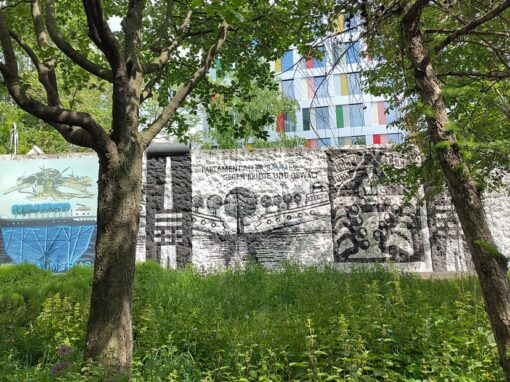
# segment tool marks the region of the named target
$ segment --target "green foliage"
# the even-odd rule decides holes
[[[150,261],[137,267],[133,308],[135,347],[133,381],[447,381],[497,381],[503,379],[498,365],[496,346],[485,314],[477,280],[473,277],[444,280],[426,279],[379,269],[342,273],[333,269],[302,269],[292,264],[277,272],[269,272],[253,264],[245,270],[230,270],[223,273],[204,275],[188,268],[183,271],[169,271]],[[92,269],[75,269],[59,277],[30,266],[0,267],[0,277],[5,293],[10,295],[9,305],[2,299],[2,307],[9,306],[19,309],[0,310],[1,323],[10,322],[8,330],[2,327],[0,354],[0,381],[93,381],[108,380],[109,371],[91,363],[82,364],[80,359],[84,346],[84,320]],[[36,298],[22,289],[31,284],[39,286]],[[59,342],[71,344],[72,353],[59,351]],[[32,304],[37,299],[43,302]]]
[[[509,26],[508,22],[509,10],[479,27],[474,32],[460,37],[440,51],[434,49],[452,31],[459,29],[467,23],[492,9],[495,2],[469,1],[432,2],[423,9],[420,26],[433,69],[438,75],[450,123],[445,129],[455,135],[458,147],[470,171],[468,175],[475,179],[480,189],[501,187],[501,173],[510,171],[510,111],[509,105],[510,89],[510,77],[495,78],[484,74],[508,72],[508,58],[502,53],[510,50]],[[446,147],[444,143],[433,145],[427,130],[427,123],[435,112],[418,100],[412,65],[407,57],[401,30],[402,13],[411,3],[407,1],[384,1],[372,2],[362,11],[365,15],[368,27],[364,35],[370,53],[378,62],[365,72],[368,89],[372,94],[386,97],[394,107],[402,110],[402,116],[396,123],[400,128],[409,131],[408,140],[419,147],[424,157],[423,168],[417,172],[416,168],[401,172],[400,177],[407,184],[406,176],[434,188],[442,187],[445,181],[441,173],[436,150]]]
[[[268,130],[274,130],[277,116],[284,112],[295,112],[298,106],[297,101],[288,99],[278,90],[275,82],[270,82],[266,88],[258,87],[256,83],[252,81],[250,86],[246,86],[241,93],[237,90],[231,91],[233,73],[229,74],[228,80],[218,81],[223,84],[223,92],[215,94],[211,103],[206,105],[206,109],[208,126],[206,131],[195,137],[195,142],[205,149],[217,148],[222,149],[231,149],[244,147],[249,143],[258,142],[260,148],[264,146],[261,142],[266,140]],[[287,143],[283,137],[281,144]]]

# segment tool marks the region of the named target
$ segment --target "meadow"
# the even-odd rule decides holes
[[[501,381],[503,377],[498,364],[496,347],[483,306],[477,279],[473,277],[449,279],[431,279],[379,269],[342,273],[332,269],[302,269],[292,264],[277,272],[270,272],[252,264],[244,270],[233,270],[204,276],[190,268],[183,271],[164,270],[157,264],[149,262],[137,266],[133,308],[135,348],[133,381],[369,381]],[[109,380],[109,371],[94,364],[82,362],[92,269],[77,267],[60,276],[28,265],[0,267],[0,381],[94,381]]]

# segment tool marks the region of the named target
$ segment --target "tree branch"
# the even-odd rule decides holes
[[[195,71],[194,75],[179,88],[169,103],[164,109],[160,116],[142,133],[142,143],[146,148],[153,139],[170,120],[181,103],[190,93],[201,79],[205,76],[217,54],[225,42],[227,37],[227,32],[229,27],[227,23],[223,22],[219,30],[214,43],[209,49],[203,60],[201,67]]]
[[[60,126],[56,129],[63,134],[64,138],[71,142],[82,146],[94,148],[98,152],[105,152],[111,149],[111,141],[106,133],[90,114],[77,112],[62,108],[58,106],[49,106],[28,97],[20,80],[19,75],[16,56],[11,41],[11,36],[1,10],[0,13],[0,42],[6,63],[0,65],[0,70],[9,93],[18,106],[25,111],[34,116],[43,120],[48,123],[62,125],[69,125],[74,127],[68,127]],[[31,59],[38,63],[39,61],[28,46],[24,43],[24,49],[30,53]],[[73,126],[83,128],[83,132]],[[85,132],[89,135],[90,139],[86,138]],[[82,138],[84,141],[77,141]],[[49,77],[48,81],[53,80]]]
[[[170,46],[164,49],[156,60],[151,63],[143,65],[143,73],[147,74],[152,73],[162,68],[166,63],[170,57],[171,53],[178,47],[182,38],[183,33],[185,29],[188,25],[191,19],[192,11],[188,10],[184,19],[182,23],[179,27],[177,31],[176,35]]]
[[[110,65],[114,73],[114,78],[116,72],[123,69],[124,65],[118,41],[113,34],[103,15],[102,8],[100,0],[82,0],[85,12],[87,17],[87,21],[89,32],[89,36],[99,49],[102,51]]]
[[[510,70],[508,71],[501,71],[479,72],[462,72],[450,71],[438,73],[437,74],[438,77],[454,76],[457,77],[475,77],[491,79],[501,79],[510,78]]]
[[[18,34],[11,30],[9,32],[11,36],[25,52],[29,57],[38,73],[38,80],[43,86],[46,92],[48,104],[51,106],[60,106],[60,103],[56,78],[53,61],[49,61],[44,64],[41,63],[35,53],[28,44],[26,44]]]
[[[172,17],[174,5],[174,0],[166,0],[166,11],[165,16],[162,27],[158,32],[157,36],[153,44],[152,48],[156,53],[160,53],[162,50],[162,44],[164,40],[167,40],[168,36],[168,32],[170,21]]]
[[[50,37],[57,47],[68,57],[75,63],[83,69],[92,74],[111,83],[113,80],[113,76],[111,71],[89,60],[84,56],[73,48],[68,41],[63,38],[58,29],[56,21],[55,12],[54,0],[46,0],[46,24]]]
[[[496,31],[479,31],[473,30],[468,33],[471,35],[490,36],[501,37],[510,37],[509,33],[500,32]],[[457,31],[450,29],[424,29],[423,32],[429,34],[435,34],[433,33],[442,34],[451,34]]]
[[[463,27],[455,31],[449,35],[437,45],[433,48],[436,53],[444,49],[448,45],[463,35],[468,34],[479,26],[487,22],[496,17],[505,10],[510,7],[510,0],[506,0],[484,15],[478,18],[473,20],[467,24]]]
[[[31,0],[31,11],[34,29],[39,46],[41,49],[45,49],[48,43],[48,41],[40,7],[39,0]]]
[[[160,72],[148,81],[141,94],[140,101],[140,103],[142,103],[149,98],[152,97],[152,91],[154,87],[160,80],[162,76],[163,72],[161,70]]]

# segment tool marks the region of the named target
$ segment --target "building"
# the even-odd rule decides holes
[[[269,140],[275,140],[278,133],[292,134],[306,139],[307,147],[315,147],[395,143],[401,143],[403,132],[390,125],[397,117],[396,112],[390,109],[384,98],[373,96],[362,91],[362,80],[359,70],[364,66],[374,64],[370,56],[362,57],[363,44],[360,40],[356,17],[338,16],[338,35],[327,39],[314,46],[323,53],[322,58],[301,57],[295,48],[291,48],[279,59],[274,62],[275,77],[281,84],[281,90],[288,97],[299,102],[299,110],[295,113],[282,113],[278,118],[276,131],[270,132]]]

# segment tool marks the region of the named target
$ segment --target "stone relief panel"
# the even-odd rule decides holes
[[[146,201],[147,205],[146,212],[146,219],[147,239],[146,244],[147,258],[158,262],[168,268],[182,268],[191,261],[191,160],[189,154],[170,156],[155,156],[147,158]]]
[[[507,188],[505,188],[485,194],[484,204],[488,222],[495,241],[499,249],[506,257],[510,258],[510,198],[509,194],[510,190],[510,175],[503,178]]]
[[[461,272],[473,270],[473,266],[470,260],[469,251],[464,240],[462,229],[453,205],[447,193],[446,192],[435,196],[427,201],[428,223],[430,235],[431,253],[433,268],[434,272],[448,272],[452,271]]]
[[[192,262],[200,269],[206,270],[234,266],[242,266],[248,259],[270,267],[277,267],[284,259],[310,265],[333,261],[333,250],[331,238],[331,219],[328,192],[327,162],[324,152],[308,150],[275,150],[258,152],[238,151],[194,152],[192,156],[192,183],[193,187],[192,216],[193,227]]]
[[[419,206],[417,200],[406,201],[403,187],[399,185],[383,185],[377,182],[384,177],[382,165],[392,165],[398,168],[404,167],[409,160],[400,154],[383,148],[353,148],[328,150],[329,174],[334,255],[334,261],[342,267],[357,263],[396,262],[401,270],[432,271],[425,208]]]

